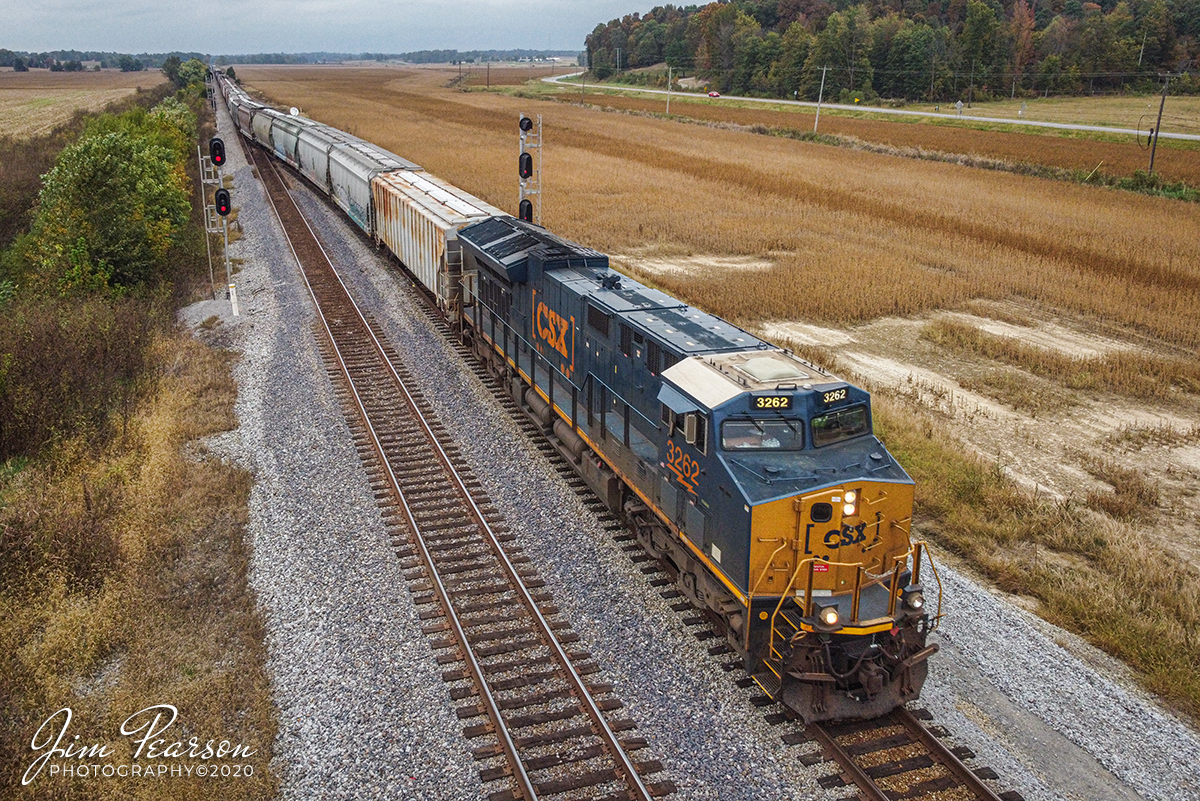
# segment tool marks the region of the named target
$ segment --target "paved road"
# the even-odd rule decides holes
[[[1135,136],[1145,136],[1148,131],[1113,127],[993,117],[989,117],[854,105],[822,103],[820,108],[919,117],[975,121],[1035,127],[1120,134]],[[816,108],[818,104],[814,102],[734,96],[722,96],[720,100],[734,100],[748,102],[791,105]],[[1200,141],[1200,134],[1187,134],[1162,131],[1159,138]],[[665,95],[668,91],[648,88],[605,85],[607,89],[618,88],[622,90]],[[559,84],[565,79],[575,77],[583,73],[570,74],[543,78],[543,82]],[[689,93],[674,92],[675,95],[696,96]]]

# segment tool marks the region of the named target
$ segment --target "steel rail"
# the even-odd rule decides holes
[[[639,799],[650,801],[652,796],[582,679],[501,545],[500,541],[429,425],[358,305],[337,272],[315,233],[289,193],[289,198],[329,265],[331,272],[350,302],[436,453],[499,559],[512,584],[563,668],[574,695],[585,707],[600,737],[607,742],[611,753]],[[522,792],[532,801],[537,797],[485,680],[467,641],[464,631],[409,509],[397,479],[368,420],[366,410],[338,350],[331,331],[323,316],[319,315],[352,391],[354,398],[396,494],[400,500],[436,589],[464,651],[505,752],[519,773]],[[319,303],[306,275],[304,281],[319,310]],[[268,156],[267,161],[273,174],[278,178],[276,166]],[[285,231],[293,255],[300,260]],[[278,210],[271,199],[272,207],[278,218]],[[254,162],[259,163],[259,154],[255,153]]]
[[[904,727],[915,740],[925,747],[930,757],[949,771],[951,775],[979,801],[1004,801],[987,784],[960,760],[906,708],[898,707],[887,717],[878,719],[882,723],[890,718]],[[806,728],[806,733],[821,744],[824,749],[867,797],[867,801],[890,801],[889,795],[870,777],[821,724],[809,724]]]
[[[819,742],[826,751],[850,777],[862,792],[866,793],[868,797],[867,801],[891,801],[888,797],[864,771],[855,761],[820,724],[809,724],[806,728],[806,733]]]
[[[940,762],[964,785],[982,801],[1002,801],[999,796],[988,787],[985,782],[960,760],[906,708],[900,707],[893,712],[895,718],[930,751],[934,758]]]

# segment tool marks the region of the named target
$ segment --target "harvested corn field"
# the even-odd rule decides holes
[[[541,114],[544,122],[544,224],[554,232],[611,254],[615,266],[674,295],[830,365],[876,392],[876,425],[918,481],[919,527],[1050,620],[1080,632],[1141,670],[1144,683],[1194,715],[1200,708],[1198,581],[1200,546],[1195,498],[1200,469],[1196,438],[1200,409],[1193,366],[1200,346],[1200,220],[1193,204],[950,164],[915,160],[640,115],[605,113],[597,108],[449,88],[457,72],[432,69],[248,67],[238,73],[270,99],[378,143],[504,210],[515,211],[517,114]],[[1094,591],[1109,579],[1119,579],[1122,593]],[[936,127],[896,124],[903,131],[936,131]]]

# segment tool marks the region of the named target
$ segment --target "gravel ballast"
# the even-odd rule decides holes
[[[194,325],[216,313],[223,321],[210,336],[243,354],[237,368],[239,429],[221,438],[218,447],[255,473],[249,534],[254,548],[252,580],[267,618],[273,690],[281,721],[274,762],[285,797],[475,799],[486,794],[416,614],[316,347],[311,301],[259,184],[240,153],[223,108],[220,115],[244,238],[231,245],[231,255],[245,261],[236,279],[242,317],[230,318],[226,301],[212,301],[187,309],[184,319]],[[848,792],[822,790],[816,780],[834,771],[827,764],[807,768],[798,759],[815,745],[785,746],[779,736],[794,725],[771,726],[734,680],[745,674],[721,669],[730,656],[714,656],[666,601],[469,372],[406,296],[403,275],[331,206],[295,179],[296,198],[359,302],[384,328],[569,619],[620,698],[666,771],[650,778],[676,782],[678,799],[834,799]],[[1199,799],[1200,737],[1166,713],[1085,646],[942,566],[948,617],[936,636],[944,650],[934,658],[921,703],[986,765],[1001,774],[997,790],[1017,790],[1027,799],[1124,798]]]

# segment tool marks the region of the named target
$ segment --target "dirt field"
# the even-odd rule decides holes
[[[115,70],[52,73],[47,70],[37,69],[22,73],[6,70],[0,71],[0,136],[25,137],[47,132],[80,109],[92,111],[100,109],[109,103],[133,93],[139,88],[149,88],[165,81],[165,76],[158,70],[123,73]]]
[[[1197,612],[1193,596],[1200,559],[1200,394],[1196,366],[1200,345],[1200,218],[1192,204],[953,165],[912,160],[564,104],[443,88],[452,72],[247,67],[238,74],[270,97],[385,146],[503,209],[516,210],[516,122],[519,112],[541,114],[545,125],[544,222],[552,230],[609,253],[617,267],[782,344],[791,344],[924,417],[928,438],[976,454],[1038,498],[1085,508],[1090,544],[1032,552],[1036,570],[1106,570],[1105,559],[1083,565],[1097,547],[1120,543],[1125,552],[1138,552],[1147,585],[1166,582],[1158,597],[1181,606],[1171,625],[1192,626]],[[967,132],[922,125],[869,123],[913,146],[941,149],[943,134],[962,140]],[[1096,142],[971,131],[971,142],[1009,142],[1017,150],[1060,144],[1085,147],[1091,160]],[[956,326],[977,335],[976,350],[946,336]],[[1142,499],[1118,512],[1110,501],[1116,497]],[[1179,641],[1194,650],[1194,634],[1182,634]]]

